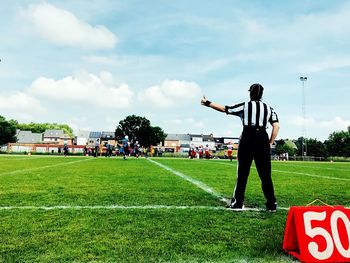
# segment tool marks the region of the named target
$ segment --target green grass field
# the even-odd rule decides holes
[[[293,258],[284,253],[282,246],[285,225],[289,206],[303,206],[318,198],[331,205],[350,206],[350,163],[288,162],[273,162],[273,179],[278,203],[281,208],[275,213],[260,211],[235,212],[225,209],[225,205],[220,198],[230,199],[234,186],[237,163],[223,160],[198,160],[155,158],[150,160],[130,158],[126,161],[119,159],[72,157],[0,156],[0,262],[190,262],[296,262]],[[247,187],[245,205],[249,207],[263,209],[265,203],[256,169],[252,167]]]

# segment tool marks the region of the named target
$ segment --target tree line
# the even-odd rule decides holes
[[[11,119],[7,121],[4,117],[0,115],[0,145],[6,144],[10,142],[17,142],[16,134],[16,130],[29,131],[36,133],[43,133],[47,130],[63,130],[65,134],[74,137],[73,130],[70,126],[66,124],[50,123],[36,123],[32,122],[28,124],[20,123],[16,120]]]
[[[152,126],[150,121],[147,118],[134,115],[131,115],[120,121],[115,130],[115,138],[120,141],[124,136],[128,135],[131,141],[135,143],[137,142],[141,145],[147,147],[151,145],[156,145],[160,142],[164,141],[167,135],[160,127],[156,126]],[[74,137],[73,130],[70,126],[66,124],[50,123],[36,123],[32,122],[28,124],[19,123],[15,120],[7,120],[2,116],[0,116],[0,146],[6,144],[10,142],[16,142],[16,130],[29,131],[36,133],[42,133],[49,129],[52,130],[63,130],[65,134],[66,134],[73,138]]]
[[[289,142],[289,140],[278,140],[276,147],[276,154],[282,154],[287,152],[291,156],[295,155],[302,156],[302,144],[304,144],[304,152],[306,148],[307,156],[323,157],[326,158],[331,156],[346,157],[350,157],[350,126],[344,131],[336,131],[329,135],[328,139],[323,142],[316,139],[306,138],[301,137],[296,140],[291,140],[297,148],[293,147]]]

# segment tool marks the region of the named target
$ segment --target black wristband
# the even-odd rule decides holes
[[[208,100],[203,104],[208,107],[209,107],[211,103],[212,102]]]

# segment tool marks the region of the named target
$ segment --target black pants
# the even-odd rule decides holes
[[[271,165],[270,148],[268,135],[265,129],[244,128],[239,145],[238,152],[238,160],[237,179],[233,197],[234,197],[236,203],[243,204],[245,191],[252,161],[254,160],[260,178],[262,183],[262,190],[267,201],[266,205],[273,205],[276,201],[273,184],[271,176]]]
[[[128,156],[129,154],[129,147],[127,146],[125,146],[123,147],[124,151],[124,157]]]

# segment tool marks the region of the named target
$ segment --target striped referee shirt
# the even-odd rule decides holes
[[[277,115],[273,108],[261,101],[248,101],[250,102],[245,102],[237,104],[233,106],[225,106],[226,115],[227,114],[238,116],[241,118],[243,126],[246,127],[252,127],[267,128],[268,121],[271,125],[276,122],[279,122]]]

